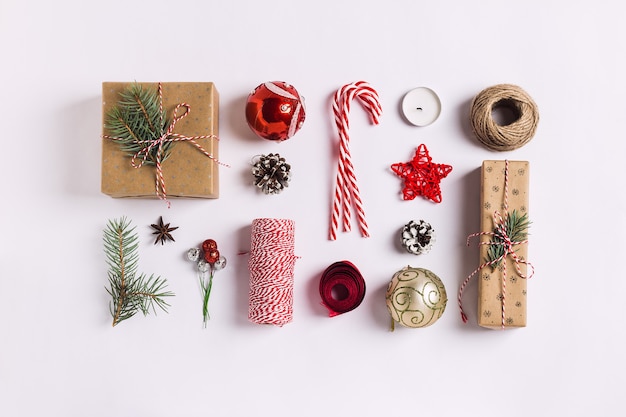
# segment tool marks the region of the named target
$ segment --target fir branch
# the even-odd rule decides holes
[[[156,89],[146,89],[137,83],[133,83],[120,93],[120,102],[107,113],[105,127],[109,132],[109,136],[115,138],[123,152],[132,156],[146,147],[165,133],[168,125],[165,112],[160,107],[160,99]],[[173,142],[167,141],[163,143],[163,153],[161,157],[161,162],[165,161],[169,155]],[[149,153],[146,163],[155,165],[157,158],[158,147],[154,147]]]
[[[164,298],[175,295],[171,291],[166,291],[167,281],[159,276],[141,274],[137,275],[138,251],[138,235],[134,232],[135,228],[130,226],[130,221],[123,217],[115,220],[109,220],[107,227],[104,231],[104,249],[106,256],[106,261],[109,268],[108,274],[109,286],[106,290],[112,298],[109,309],[113,319],[113,326],[133,316],[140,310],[145,316],[149,314],[151,310],[156,314],[158,308],[166,312],[169,305]]]
[[[528,213],[521,215],[515,210],[506,214],[505,224],[506,234],[509,238],[511,242],[520,242],[526,240],[528,235],[528,229],[531,223],[528,219]],[[491,263],[493,270],[499,266],[503,259],[500,259],[505,253],[504,237],[501,230],[499,228],[495,228],[488,250],[487,257],[487,262]],[[501,260],[494,262],[499,259]]]

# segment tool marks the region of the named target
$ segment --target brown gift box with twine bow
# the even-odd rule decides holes
[[[478,271],[478,324],[483,327],[498,329],[522,327],[526,326],[526,308],[527,280],[519,275],[517,269],[518,265],[525,278],[527,271],[527,265],[528,243],[513,246],[516,256],[523,262],[516,263],[511,255],[506,255],[506,277],[504,299],[502,282],[503,274],[502,264],[494,269],[488,265]],[[480,229],[482,234],[480,238],[481,243],[487,243],[492,239],[488,234],[494,232],[494,213],[496,209],[505,219],[505,161],[487,160],[483,162],[481,174],[481,224]],[[529,163],[525,161],[509,161],[508,180],[508,212],[515,210],[521,215],[528,213]],[[480,244],[480,264],[484,263],[488,257],[488,252],[491,245]],[[504,300],[504,324],[502,314]]]
[[[219,198],[218,139],[204,138],[194,140],[211,155],[215,160],[208,157],[192,144],[182,141],[173,145],[169,156],[161,165],[168,197],[211,198]],[[190,113],[177,123],[173,132],[187,136],[218,136],[219,96],[214,84],[210,82],[174,82],[162,83],[163,107],[168,120],[172,120],[174,108],[181,103],[187,103],[190,107]],[[102,173],[101,192],[114,197],[132,197],[157,198],[156,187],[156,173],[155,166],[146,164],[137,169],[132,166],[131,157],[121,150],[119,144],[110,139],[102,138]],[[120,99],[120,94],[131,83],[115,82],[104,82],[102,86],[103,112],[103,122],[110,109],[117,105]],[[157,88],[158,83],[138,83],[144,88]],[[103,136],[109,134],[103,127]],[[178,116],[184,111],[179,109]]]

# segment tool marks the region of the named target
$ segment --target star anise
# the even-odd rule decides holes
[[[156,230],[153,234],[157,235],[154,243],[155,245],[160,241],[162,245],[168,240],[175,241],[170,232],[171,232],[179,228],[177,227],[170,227],[170,223],[164,224],[162,216],[160,216],[158,224],[151,224],[151,227]]]

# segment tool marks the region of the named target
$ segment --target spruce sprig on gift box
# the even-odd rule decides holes
[[[513,212],[507,213],[505,221],[506,234],[512,243],[526,241],[528,234],[528,229],[531,223],[528,218],[528,213],[521,215],[515,210],[511,211]],[[500,259],[505,253],[504,236],[500,228],[495,228],[493,234],[488,250],[487,257],[487,262],[490,263],[495,262],[491,265],[494,270],[499,266],[503,259]]]
[[[114,326],[140,312],[147,316],[151,310],[156,314],[157,307],[166,312],[169,304],[165,301],[165,297],[175,296],[172,292],[166,291],[167,281],[159,276],[141,274],[137,274],[138,254],[138,236],[128,219],[122,218],[109,221],[104,233],[104,248],[109,268],[108,274],[109,284],[107,291],[112,298],[109,309],[113,319],[112,325]]]
[[[107,113],[105,127],[109,132],[109,136],[114,137],[122,150],[131,157],[149,145],[165,133],[168,125],[165,111],[160,108],[158,93],[156,89],[143,87],[137,83],[131,83],[125,90],[120,93],[120,101]],[[162,153],[161,162],[166,160],[173,142],[165,141],[162,146]],[[158,147],[154,147],[150,152],[146,160],[147,164],[156,164]]]

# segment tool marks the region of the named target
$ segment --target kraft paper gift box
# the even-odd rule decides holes
[[[478,287],[478,324],[483,327],[499,329],[503,327],[508,328],[525,327],[527,314],[527,279],[528,265],[526,261],[528,254],[528,243],[512,245],[516,255],[509,254],[503,260],[506,264],[506,278],[504,287],[502,281],[504,270],[502,263],[493,269],[491,265],[484,266],[478,273],[479,282]],[[508,184],[505,188],[505,169],[506,161],[487,160],[483,162],[481,174],[481,243],[490,242],[492,238],[489,234],[494,233],[494,211],[498,211],[504,220],[507,212],[512,213],[515,209],[518,215],[528,214],[529,163],[525,161],[508,161]],[[480,244],[480,265],[484,264],[488,258],[488,252],[491,245]],[[508,211],[505,205],[505,201],[508,201]],[[505,189],[509,192],[505,197]],[[520,262],[514,261],[516,256]],[[503,323],[503,309],[505,313]]]
[[[190,107],[189,114],[176,123],[173,133],[189,137],[215,135],[215,138],[194,139],[215,161],[203,153],[192,143],[188,141],[177,142],[172,145],[170,155],[161,165],[168,198],[182,197],[197,198],[219,198],[219,186],[218,141],[219,97],[214,84],[210,82],[167,82],[162,84],[163,107],[167,120],[171,123],[174,110],[179,103],[187,103]],[[102,165],[102,175],[101,192],[114,197],[132,197],[157,198],[156,177],[155,165],[144,164],[138,168],[133,167],[130,156],[120,149],[119,143],[105,136],[110,135],[105,126],[107,114],[120,101],[120,93],[126,89],[130,83],[118,82],[104,82],[102,86],[103,112]],[[138,83],[144,88],[157,89],[159,83]],[[185,111],[181,107],[178,111],[178,117]]]

